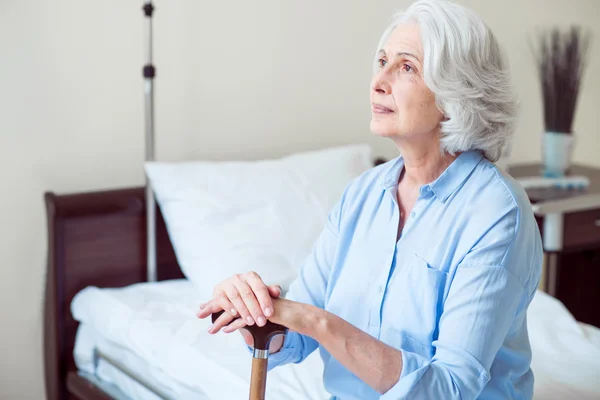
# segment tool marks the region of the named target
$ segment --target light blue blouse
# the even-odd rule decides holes
[[[404,364],[399,381],[382,396],[350,372],[313,339],[294,332],[288,334],[280,351],[269,357],[269,369],[287,363],[299,363],[318,347],[324,363],[324,384],[329,393],[341,400],[398,399],[410,398],[425,399],[532,399],[534,377],[530,367],[531,353],[527,330],[526,311],[539,284],[543,254],[540,234],[526,194],[519,185],[476,151],[461,154],[437,180],[420,188],[420,195],[403,229],[400,239],[396,242],[399,213],[395,192],[399,175],[403,167],[403,158],[399,157],[369,170],[351,182],[328,217],[325,227],[286,297],[293,300],[317,306],[337,315],[376,338],[401,351]]]

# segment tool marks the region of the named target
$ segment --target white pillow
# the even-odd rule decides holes
[[[294,279],[301,264],[308,255],[324,224],[327,215],[351,180],[373,166],[372,153],[369,146],[360,144],[299,153],[277,159],[254,161],[197,161],[173,163],[163,162],[146,162],[145,169],[165,221],[175,254],[184,275],[207,296],[211,296],[215,285],[235,273],[256,271],[267,284],[280,284],[285,292]]]

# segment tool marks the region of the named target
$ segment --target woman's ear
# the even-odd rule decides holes
[[[441,105],[438,104],[437,107],[438,110],[441,115],[441,122],[444,122],[449,120],[450,118],[446,112],[444,110]]]

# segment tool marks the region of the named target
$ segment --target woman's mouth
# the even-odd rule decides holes
[[[394,112],[394,111],[380,104],[374,103],[372,105],[372,112],[375,114],[390,114]]]

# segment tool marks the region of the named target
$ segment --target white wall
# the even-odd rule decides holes
[[[143,31],[142,2],[110,0],[95,2],[60,0],[50,2],[27,0],[1,0],[0,7],[0,176],[3,188],[0,203],[0,399],[43,399],[42,328],[42,302],[46,248],[46,229],[42,195],[44,191],[69,192],[143,184],[143,105],[141,68],[143,64]],[[157,153],[160,160],[251,158],[281,155],[288,152],[359,141],[371,142],[380,156],[393,157],[396,150],[387,142],[370,138],[368,94],[371,55],[391,12],[410,3],[406,0],[354,1],[341,0],[185,1],[157,1],[155,20],[157,80]],[[541,114],[538,85],[526,38],[536,25],[577,22],[594,28],[599,37],[600,2],[593,0],[464,0],[486,19],[507,49],[523,108],[513,151],[515,162],[540,159]],[[600,138],[598,104],[600,97],[600,37],[594,43],[575,125],[578,136],[575,161],[600,165]]]

